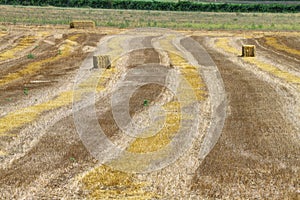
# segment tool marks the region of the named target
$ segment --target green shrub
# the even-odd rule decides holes
[[[167,1],[141,1],[119,0],[103,0],[99,1],[93,0],[85,0],[87,1],[79,0],[66,1],[64,0],[48,0],[46,3],[48,5],[60,7],[89,7],[93,8],[116,9],[124,9],[147,10],[155,10],[178,11],[192,11],[221,12],[236,12],[238,17],[240,12],[272,12],[276,13],[281,12],[300,12],[300,4],[281,4],[277,3],[271,4],[261,4],[257,3],[251,4],[245,4],[223,3],[200,3],[188,1],[169,2]],[[29,5],[36,6],[40,6],[44,5],[46,1],[36,0],[0,0],[0,4],[8,4],[12,5],[15,4],[29,6]]]

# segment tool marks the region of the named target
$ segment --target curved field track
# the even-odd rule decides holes
[[[292,125],[286,116],[290,114],[284,108],[287,103],[273,86],[237,63],[233,62],[225,55],[218,52],[214,49],[208,47],[207,49],[219,68],[221,75],[223,79],[229,102],[228,115],[221,137],[215,147],[199,167],[195,176],[192,189],[197,191],[203,196],[207,196],[213,198],[233,198],[252,199],[256,198],[279,199],[286,198],[293,199],[297,199],[297,189],[299,189],[299,128]],[[204,38],[196,38],[199,42],[203,43]]]
[[[164,30],[131,30],[118,34],[118,30],[107,30],[99,28],[91,30],[76,30],[61,26],[29,27],[11,26],[8,32],[0,32],[0,199],[300,199],[300,185],[300,64],[299,33],[250,32],[247,36],[238,32],[196,32],[186,38],[179,34]],[[83,138],[82,134],[90,134],[99,124],[108,140],[129,152],[117,154],[113,150],[96,152],[115,156],[102,165],[87,144],[91,144],[99,138]],[[112,59],[112,69],[92,69],[90,51],[99,54],[108,54]],[[128,105],[128,114],[137,125],[150,124],[156,132],[153,136],[150,129],[131,129],[130,136],[125,134],[121,126],[130,124],[124,114],[124,105]],[[256,44],[256,58],[240,58],[242,44]],[[94,108],[86,98],[92,91],[96,92],[91,97],[96,100]],[[135,84],[139,86],[127,100],[130,86]],[[147,65],[146,75],[136,70]],[[157,74],[150,70],[163,66],[163,70]],[[172,162],[170,151],[180,157]],[[78,113],[86,123],[80,127]],[[162,170],[155,169],[162,163],[168,163]],[[169,150],[159,154],[154,154],[165,147]],[[130,154],[137,156],[133,163]],[[87,125],[84,133],[79,131]],[[122,84],[115,88],[121,79]],[[182,152],[175,151],[184,148]]]

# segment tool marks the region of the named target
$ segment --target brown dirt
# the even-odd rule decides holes
[[[3,198],[8,197],[15,199],[19,199],[22,194],[27,192],[32,188],[36,188],[38,189],[34,196],[40,199],[46,199],[53,198],[54,195],[61,193],[58,191],[55,192],[51,190],[60,190],[67,184],[69,180],[76,177],[76,175],[85,171],[90,167],[96,165],[96,160],[93,159],[82,143],[76,131],[72,116],[70,116],[61,120],[48,129],[46,134],[42,137],[39,140],[24,156],[14,161],[9,168],[4,169],[0,169],[0,186],[6,191],[10,193],[10,195],[2,196]],[[17,188],[21,189],[22,193],[13,194],[13,191]],[[72,194],[77,195],[76,191],[68,191],[69,195]],[[50,172],[50,174],[41,181],[41,177]],[[35,182],[40,182],[38,187]]]
[[[27,87],[31,94],[35,94],[43,90],[43,88],[56,88],[66,80],[67,80],[69,76],[75,73],[75,72],[80,66],[81,61],[86,57],[88,53],[82,51],[82,47],[87,45],[92,46],[96,46],[98,41],[104,34],[90,33],[92,34],[79,33],[82,35],[76,40],[80,45],[67,59],[55,61],[48,64],[42,66],[41,70],[31,75],[25,76],[21,79],[0,87],[0,100],[1,106],[4,106],[12,101],[15,101],[28,98],[23,94],[23,89]],[[57,46],[61,42],[68,37],[74,35],[74,33],[69,34],[64,34],[62,39],[55,40],[56,45],[54,47],[50,47],[47,43],[42,42],[37,49],[32,52],[38,51],[40,55],[35,59],[30,61],[25,57],[18,58],[16,63],[13,61],[3,65],[8,66],[8,70],[3,70],[0,74],[0,78],[8,74],[19,70],[25,65],[31,62],[35,62],[43,59],[51,57],[56,55],[58,51]],[[43,80],[48,81],[45,83],[29,83],[33,80]],[[7,101],[7,99],[11,99],[11,101]]]
[[[228,96],[229,108],[228,114],[222,134],[219,140],[214,148],[199,167],[194,178],[192,189],[197,191],[200,195],[213,198],[244,198],[246,199],[258,197],[263,198],[282,199],[287,197],[291,199],[297,196],[296,189],[300,187],[297,181],[300,177],[294,171],[300,163],[297,159],[300,149],[297,141],[293,141],[289,138],[289,134],[295,134],[296,129],[285,119],[285,113],[282,109],[284,103],[278,93],[267,83],[259,79],[253,74],[226,59],[226,57],[212,49],[208,49],[209,52],[219,69],[224,82],[226,92]],[[201,37],[196,39],[201,43]]]
[[[165,88],[161,86],[156,84],[148,84],[141,87],[135,91],[130,99],[129,106],[129,112],[131,116],[143,109],[143,102],[145,98],[150,102],[155,101]],[[99,116],[99,123],[105,134],[110,137],[114,135],[120,131],[113,117],[111,106],[110,98],[105,98],[97,103],[96,107],[100,110],[103,110],[100,108],[111,108]],[[131,69],[141,64],[154,63],[159,63],[158,53],[153,49],[146,49],[142,50],[137,50],[130,52],[130,60],[129,58],[127,69]],[[151,38],[146,39],[151,41]],[[143,58],[142,60],[139,58]],[[143,41],[146,42],[148,41]]]
[[[284,44],[289,47],[294,49],[298,49],[296,50],[300,51],[300,49],[299,45],[298,45],[300,41],[299,37],[291,37],[279,36],[281,37],[277,37],[277,39],[279,42],[280,43]]]
[[[280,63],[280,64],[293,66],[294,69],[299,71],[300,70],[299,66],[299,62],[300,56],[276,49],[275,48],[268,45],[266,43],[265,37],[259,37],[261,38],[257,38],[245,40],[248,44],[251,44],[256,45],[257,51],[257,52],[261,54],[265,57]],[[297,39],[291,36],[288,40],[286,37],[278,37],[277,40],[283,44],[293,49],[299,49],[297,41]]]

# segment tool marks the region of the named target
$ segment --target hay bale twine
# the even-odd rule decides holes
[[[91,28],[95,28],[95,22],[91,20],[75,20],[77,21],[72,21],[70,24],[70,28],[86,29]]]
[[[255,45],[243,45],[242,48],[242,56],[245,57],[254,57],[255,55]]]
[[[108,69],[111,68],[111,60],[109,55],[99,55],[97,56],[93,56],[93,62],[94,68],[104,68]]]

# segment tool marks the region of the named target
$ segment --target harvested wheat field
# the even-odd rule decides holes
[[[163,29],[148,29],[126,30],[98,28],[88,29],[71,29],[67,26],[36,26],[5,25],[7,31],[0,32],[0,191],[0,199],[300,199],[300,33],[296,32],[271,32],[211,31],[179,32]],[[109,59],[110,67],[93,67],[93,56],[105,55]],[[255,57],[242,57],[242,45],[255,45]]]

